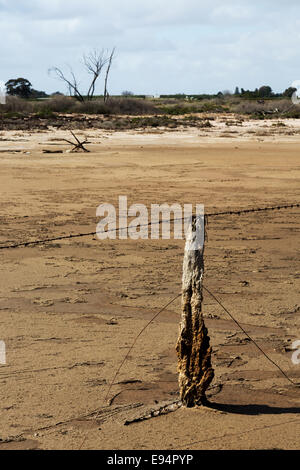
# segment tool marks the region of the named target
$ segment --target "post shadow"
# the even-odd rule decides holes
[[[281,407],[271,406],[263,404],[244,404],[214,403],[209,401],[206,405],[207,407],[224,412],[233,414],[250,415],[260,415],[267,414],[265,415],[290,414],[295,414],[300,413],[300,407],[295,406],[287,407]]]

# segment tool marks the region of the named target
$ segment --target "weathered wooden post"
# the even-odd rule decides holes
[[[204,271],[204,262],[203,258],[204,252],[205,227],[204,216],[194,216],[192,219],[186,234],[186,241],[183,266],[182,291],[182,312],[179,337],[176,348],[178,357],[179,384],[181,400],[184,406],[191,407],[207,403],[205,392],[213,379],[214,373],[211,363],[211,349],[207,329],[205,326],[202,311],[202,286]]]

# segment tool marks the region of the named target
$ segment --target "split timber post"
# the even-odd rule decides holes
[[[179,387],[182,404],[187,407],[193,407],[199,405],[206,405],[207,401],[205,393],[214,377],[214,372],[211,363],[211,349],[207,329],[205,326],[202,311],[202,286],[204,271],[204,257],[205,221],[204,216],[193,216],[186,234],[186,240],[183,266],[182,289],[182,311],[179,336],[176,348],[178,357]],[[200,234],[202,242],[196,241]]]

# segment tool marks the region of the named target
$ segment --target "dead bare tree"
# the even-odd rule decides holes
[[[58,79],[64,82],[67,86],[71,95],[75,97],[79,102],[89,101],[93,99],[95,92],[96,83],[99,78],[104,67],[107,63],[107,67],[105,75],[104,92],[104,101],[106,102],[108,98],[107,83],[115,51],[114,47],[110,54],[103,49],[99,51],[95,49],[88,54],[83,54],[83,64],[88,74],[92,75],[92,78],[86,94],[81,93],[79,89],[79,84],[72,68],[69,65],[69,76],[66,75],[63,70],[58,67],[53,67],[49,69],[49,74],[54,73]]]
[[[53,68],[49,69],[49,73],[54,72],[58,78],[66,84],[68,88],[69,92],[69,94],[74,96],[78,101],[82,102],[86,101],[84,97],[80,92],[78,88],[78,83],[74,73],[71,67],[69,67],[70,78],[67,78],[65,74],[60,68],[56,67],[51,67]]]
[[[108,64],[105,77],[104,88],[104,102],[107,102],[109,98],[109,95],[107,87],[109,73],[111,68],[112,63],[115,52],[115,48],[113,48],[113,49],[108,60]]]
[[[95,86],[96,82],[99,77],[104,66],[110,59],[105,57],[105,53],[102,49],[101,53],[95,50],[88,55],[84,55],[83,58],[85,67],[88,73],[92,75],[92,80],[89,88],[87,94],[87,100],[91,100],[93,98],[95,90]]]

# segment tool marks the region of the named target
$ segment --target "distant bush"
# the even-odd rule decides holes
[[[234,96],[206,99],[192,101],[176,100],[172,98],[152,100],[134,97],[111,97],[105,104],[102,96],[89,101],[79,102],[72,97],[61,95],[54,95],[47,99],[39,100],[22,99],[16,96],[7,96],[6,104],[0,106],[0,115],[7,117],[19,117],[31,115],[38,118],[58,118],[60,114],[78,114],[112,116],[121,116],[123,120],[127,116],[146,118],[147,116],[152,119],[147,123],[140,123],[153,127],[164,124],[163,118],[174,119],[167,124],[172,126],[181,121],[184,126],[187,120],[190,122],[202,117],[201,113],[210,114],[209,120],[214,120],[213,115],[220,113],[234,113],[248,115],[254,118],[259,119],[278,117],[300,118],[300,106],[294,105],[288,97],[284,97],[269,99],[246,99],[239,96]],[[179,116],[184,116],[182,120]]]
[[[42,118],[44,119],[55,118],[55,114],[54,113],[50,108],[50,107],[45,106],[38,110],[36,114],[36,117]]]
[[[197,110],[196,110],[190,106],[186,106],[175,105],[171,106],[166,106],[162,107],[162,111],[166,114],[171,115],[181,115],[190,114],[194,112],[197,112]]]
[[[52,112],[63,113],[69,112],[73,109],[75,102],[73,98],[62,95],[55,95],[50,98],[50,99],[38,104],[39,107],[43,109],[45,107],[52,111]]]
[[[224,105],[222,101],[220,103],[220,100],[206,100],[208,101],[203,101],[199,107],[199,111],[197,112],[213,112],[220,113],[218,112],[225,113],[230,111],[230,110],[228,106]]]
[[[169,99],[167,98],[176,99],[184,99],[188,96],[187,95],[183,93],[180,93],[176,94],[170,94],[160,95],[161,98],[164,98]]]
[[[153,116],[151,117],[138,117],[130,119],[129,121],[132,128],[139,127],[155,127],[153,128],[164,126],[168,124],[169,123],[169,119],[165,116]]]
[[[298,106],[294,106],[294,107],[284,114],[284,117],[289,118],[299,119],[300,117],[300,107]]]
[[[253,101],[245,101],[236,105],[233,109],[233,111],[239,114],[252,114],[254,113],[263,111],[264,107],[264,105],[258,103]]]
[[[73,103],[73,107],[68,111],[75,113],[84,114],[98,114],[107,115],[111,114],[111,112],[109,108],[109,105],[102,100],[101,99],[99,100],[94,100],[90,101],[80,102],[77,101]]]
[[[211,112],[229,112],[229,107],[219,100],[202,100],[200,103],[199,101],[193,104],[187,106],[179,104],[160,106],[163,113],[171,115],[184,115],[196,113]]]
[[[46,100],[38,101],[30,101],[22,99],[18,97],[12,96],[7,97],[7,104],[0,107],[0,112],[36,113],[41,117],[46,116],[53,117],[53,113],[68,113],[112,115],[110,114],[133,115],[150,115],[157,114],[158,110],[153,103],[143,99],[137,98],[111,98],[106,103],[100,98],[91,101],[79,102],[72,97],[57,95]]]
[[[33,111],[34,107],[32,103],[27,100],[25,100],[16,96],[7,96],[6,99],[6,104],[0,106],[0,112],[3,113],[29,113]]]
[[[273,113],[275,114],[286,113],[290,109],[292,104],[290,100],[286,99],[277,99],[279,100],[256,101],[250,100],[252,101],[242,101],[232,107],[232,111],[241,114],[269,114]]]
[[[291,98],[295,91],[296,93],[297,89],[298,88],[291,87],[287,88],[283,93],[283,96]]]
[[[134,93],[131,91],[125,90],[122,92],[122,96],[125,97],[130,97],[134,96]]]
[[[46,102],[48,108],[55,112],[64,112],[84,114],[100,114],[104,115],[119,114],[137,115],[152,114],[158,112],[154,105],[147,101],[142,99],[130,98],[125,97],[123,98],[112,98],[105,103],[102,98],[89,101],[81,102],[76,101],[72,98],[68,97],[56,97]]]
[[[111,98],[107,104],[108,108],[112,114],[118,114],[139,115],[154,114],[158,112],[158,110],[155,105],[148,101],[147,100],[130,98]]]

